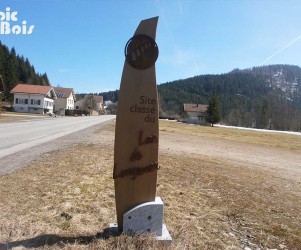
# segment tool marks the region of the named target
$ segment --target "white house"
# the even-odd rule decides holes
[[[54,101],[57,97],[53,87],[49,86],[32,85],[26,84],[19,84],[13,88],[10,93],[14,93],[14,110],[18,112],[33,113],[40,114],[53,113]]]
[[[76,99],[75,94],[73,89],[71,88],[54,87],[54,90],[57,96],[57,99],[54,100],[54,112],[59,114],[61,115],[65,115],[65,110],[74,110],[74,104]]]
[[[208,105],[200,104],[184,104],[184,112],[185,110],[187,114],[187,118],[183,120],[185,122],[193,124],[197,124],[208,125],[208,124],[206,121],[207,111]]]

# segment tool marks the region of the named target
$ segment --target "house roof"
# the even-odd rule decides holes
[[[32,85],[27,84],[18,84],[9,92],[12,93],[24,93],[37,94],[41,94],[45,95],[52,90],[53,90],[53,87],[51,86]]]
[[[189,112],[206,112],[209,105],[201,104],[184,104],[184,111]]]
[[[74,92],[72,88],[66,88],[58,87],[54,87],[54,91],[55,91],[58,98],[66,98],[70,97],[71,94],[74,94]]]

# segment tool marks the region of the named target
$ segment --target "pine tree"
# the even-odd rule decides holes
[[[7,46],[3,45],[0,40],[0,74],[5,85],[5,91],[2,93],[8,101],[14,97],[10,94],[10,90],[14,87],[19,83],[23,83],[41,85],[50,85],[48,77],[46,73],[42,74],[36,73],[34,66],[30,64],[29,60],[26,57],[26,59],[22,56],[17,55],[16,51],[14,47],[10,50]]]
[[[215,124],[221,121],[221,117],[219,107],[219,103],[218,96],[214,93],[211,97],[210,102],[209,100],[209,105],[207,109],[207,114],[206,121],[211,124],[212,127],[214,123]]]
[[[43,83],[43,85],[50,85],[50,83],[48,77],[46,73],[45,73],[41,76]]]

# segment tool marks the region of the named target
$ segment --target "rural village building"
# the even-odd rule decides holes
[[[96,110],[95,110],[99,115],[104,114],[104,109],[103,96],[93,96],[94,101],[95,99],[96,105]]]
[[[9,92],[14,94],[14,110],[18,112],[33,113],[40,114],[53,113],[54,101],[57,97],[53,87],[49,86],[32,85],[24,84],[18,84]]]
[[[57,114],[61,115],[65,115],[65,111],[68,110],[74,110],[74,104],[76,99],[75,94],[73,89],[71,88],[54,87],[54,90],[57,96],[57,99],[54,100],[54,112]]]
[[[93,95],[92,94],[93,100],[95,103],[95,107],[93,107],[92,114],[93,115],[99,115],[104,114],[104,109],[103,96],[99,96]],[[91,99],[91,95],[86,95],[84,98],[77,101],[76,102],[74,106],[75,106],[75,110],[83,110],[87,107],[84,106],[86,106],[89,108],[94,105],[92,104],[87,103],[89,99],[90,97]]]
[[[194,124],[209,125],[206,120],[207,112],[208,105],[200,104],[184,104],[184,110],[187,114],[187,118],[184,119],[184,122],[192,124]]]

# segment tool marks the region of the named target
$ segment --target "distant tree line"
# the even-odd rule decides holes
[[[247,69],[239,70],[241,69],[235,69],[229,73],[247,73],[255,75],[261,75],[266,77],[269,79],[271,79],[273,75],[277,72],[283,72],[284,75],[287,82],[292,82],[297,79],[301,80],[301,71],[299,66],[293,65],[282,64],[279,64],[275,65],[259,66]]]
[[[10,51],[7,46],[3,45],[0,40],[0,75],[3,81],[4,85],[4,91],[3,96],[7,99],[12,99],[12,95],[10,94],[10,90],[20,83],[24,83],[36,85],[50,85],[48,78],[46,73],[42,74],[37,73],[33,65],[32,66],[28,59],[21,56],[17,55],[15,50],[13,47]]]
[[[217,94],[220,104],[220,111],[222,122],[228,125],[272,129],[301,131],[301,68],[297,66],[285,65],[269,65],[271,66],[257,67],[251,69],[243,70],[236,69],[226,74],[216,75],[204,75],[192,77],[187,79],[179,80],[158,85],[160,113],[160,117],[172,117],[181,119],[186,115],[183,110],[183,103],[191,103],[208,104],[213,93]],[[287,81],[297,81],[298,84],[297,89],[294,93],[288,93],[283,91],[272,83],[273,73],[282,70]],[[114,102],[118,100],[118,91],[111,91],[99,94],[104,96],[104,100],[110,100]]]
[[[109,100],[114,103],[116,103],[118,100],[119,94],[119,90],[114,90],[116,91],[111,91],[99,93],[82,93],[76,94],[77,99],[82,99],[87,95],[103,96],[104,101],[108,101]]]

